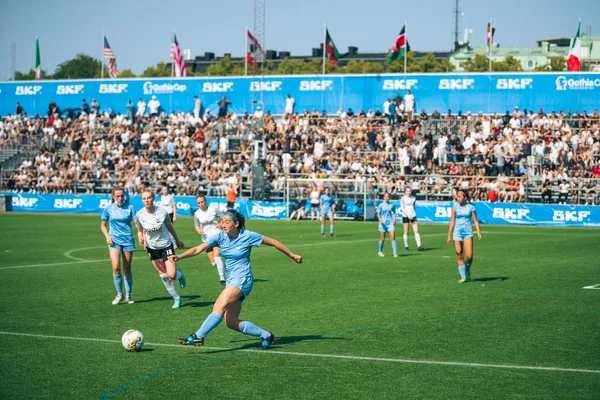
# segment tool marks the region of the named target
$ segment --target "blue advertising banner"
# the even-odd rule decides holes
[[[474,202],[479,220],[484,224],[511,225],[520,225],[600,227],[600,206],[578,206]],[[13,211],[22,212],[100,213],[110,203],[109,195],[53,195],[4,193],[12,196],[12,203]],[[287,215],[287,204],[283,202],[269,202],[238,199],[234,207],[249,219],[285,219]],[[418,220],[422,222],[443,223],[448,223],[451,215],[452,202],[417,202],[416,207]],[[186,196],[176,196],[175,199],[179,215],[188,216],[197,208],[194,197]],[[221,198],[208,198],[208,202],[218,204],[221,210],[226,210],[226,200]],[[130,201],[137,211],[142,208],[141,196],[132,196]],[[347,201],[347,206],[349,210],[356,206]],[[394,202],[399,207],[399,202]]]
[[[135,105],[142,98],[146,103],[155,95],[164,111],[192,111],[194,107],[193,95],[199,97],[205,110],[217,113],[217,102],[224,95],[232,102],[231,109],[236,112],[251,111],[264,100],[264,109],[276,114],[283,114],[285,106],[285,98],[289,94],[296,99],[296,111],[317,109],[333,113],[351,108],[355,111],[381,108],[386,99],[405,94],[409,88],[416,98],[415,112],[424,109],[430,114],[435,107],[439,112],[504,112],[517,106],[531,110],[542,108],[547,111],[585,110],[589,112],[600,107],[600,73],[525,73],[499,74],[435,74],[327,75],[244,77],[156,79],[143,79],[9,82],[0,83],[0,116],[14,113],[16,102],[20,103],[28,115],[46,115],[49,101],[55,101],[61,110],[79,108],[84,97],[88,103],[95,97],[103,110],[112,110],[126,115],[128,99]]]
[[[100,214],[110,202],[110,195],[55,195],[4,193],[12,196],[12,210],[18,212],[50,212],[73,213],[95,213]],[[241,212],[247,219],[285,219],[287,215],[287,204],[280,202],[264,202],[241,199],[236,201],[235,208]],[[175,196],[178,215],[188,216],[198,208],[194,197],[186,196]],[[226,200],[221,198],[207,198],[208,203],[216,203],[223,212],[226,208]],[[132,196],[130,200],[135,209],[138,210],[142,208],[141,196]]]

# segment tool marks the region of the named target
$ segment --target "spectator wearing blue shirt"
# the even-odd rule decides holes
[[[174,262],[198,255],[212,247],[219,247],[223,256],[227,259],[226,270],[227,278],[226,285],[214,304],[212,312],[205,320],[199,329],[185,338],[181,338],[177,340],[180,344],[202,347],[207,334],[216,327],[225,319],[226,326],[231,329],[249,335],[261,338],[261,351],[270,348],[275,338],[274,334],[263,329],[248,321],[239,320],[243,300],[250,294],[254,281],[250,260],[252,247],[257,247],[263,244],[274,247],[298,263],[302,263],[302,256],[293,253],[279,241],[245,229],[245,220],[242,214],[237,211],[230,209],[223,213],[221,224],[223,229],[219,233],[208,237],[206,242],[179,255],[169,257]]]
[[[113,273],[113,279],[117,294],[112,304],[116,305],[124,301],[130,304],[134,303],[131,296],[132,284],[132,279],[131,266],[133,253],[135,246],[131,224],[135,216],[135,209],[126,199],[124,188],[118,187],[114,187],[111,193],[111,202],[103,211],[101,218],[101,231],[104,235],[108,244]],[[123,281],[121,271],[121,258],[125,279],[125,284],[126,294],[124,298],[122,288]],[[110,221],[110,229],[107,231],[107,225]]]

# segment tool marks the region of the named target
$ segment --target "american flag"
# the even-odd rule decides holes
[[[176,77],[186,77],[186,67],[180,47],[175,34],[173,34],[173,40],[170,51],[170,59],[174,60],[174,71]]]
[[[108,72],[110,77],[114,79],[120,74],[120,70],[119,70],[116,62],[116,58],[105,36],[104,39],[104,49],[103,54],[108,60]]]

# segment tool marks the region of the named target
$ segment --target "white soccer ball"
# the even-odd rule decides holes
[[[143,333],[137,330],[133,329],[125,332],[122,337],[122,344],[125,350],[135,352],[139,351],[143,348],[144,342],[144,337]]]

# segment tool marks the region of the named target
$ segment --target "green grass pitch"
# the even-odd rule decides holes
[[[400,257],[394,260],[387,240],[384,259],[377,256],[377,224],[344,222],[336,224],[337,238],[321,237],[317,222],[248,221],[248,228],[278,239],[305,258],[300,266],[270,247],[254,249],[252,263],[256,282],[240,316],[276,334],[278,340],[270,351],[258,351],[259,340],[218,326],[206,339],[206,349],[177,346],[175,339],[198,329],[220,291],[217,272],[203,255],[179,263],[187,278],[182,309],[171,310],[172,301],[143,251],[136,250],[133,264],[135,304],[113,306],[114,290],[106,246],[99,230],[100,216],[0,214],[2,262],[0,268],[0,399],[72,398],[77,399],[319,399],[422,398],[426,399],[513,398],[565,399],[600,397],[600,290],[583,288],[600,284],[600,231],[596,229],[483,226],[483,241],[475,243],[474,281],[460,285],[453,248],[445,244],[447,225],[421,225],[421,233],[426,252],[417,252],[412,234],[409,252],[398,239]],[[145,333],[146,345],[141,353],[127,353],[120,345],[121,334],[132,327]],[[200,243],[189,217],[178,220],[176,228],[187,246]]]

